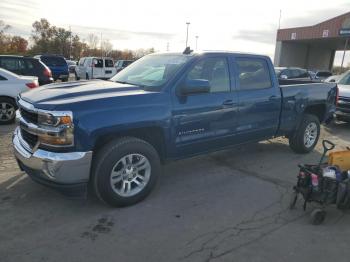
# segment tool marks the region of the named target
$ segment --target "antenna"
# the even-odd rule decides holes
[[[187,46],[183,52],[183,54],[186,54],[187,55],[192,53],[194,51],[192,50],[191,50],[189,46],[188,47]]]

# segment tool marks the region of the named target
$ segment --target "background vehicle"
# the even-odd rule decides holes
[[[69,72],[70,73],[75,73],[76,65],[77,67],[77,62],[75,61],[70,60],[66,60],[68,66]]]
[[[47,66],[37,59],[35,58],[19,56],[5,55],[0,55],[0,67],[19,75],[30,76],[34,76],[38,77],[39,85],[43,85],[52,83],[53,81],[51,70]]]
[[[26,91],[39,86],[37,77],[29,76],[19,76],[7,70],[0,68],[0,125],[12,123],[15,120],[17,107],[16,101],[16,97],[22,92]]]
[[[340,75],[333,75],[329,77],[324,80],[324,82],[330,82],[337,83],[340,77]]]
[[[134,60],[118,60],[118,62],[117,60],[115,64],[116,70],[116,72],[118,72],[122,70],[126,67],[130,65],[130,64],[134,62]]]
[[[78,65],[76,69],[76,78],[77,80],[82,79],[108,79],[111,77],[116,74],[116,69],[114,66],[113,59],[111,58],[105,57],[101,58],[97,57],[84,57],[79,60],[79,61]]]
[[[323,81],[329,77],[332,76],[332,73],[328,71],[309,71],[310,77],[311,75],[312,80],[319,81]]]
[[[43,63],[49,67],[52,73],[54,81],[58,80],[59,79],[63,81],[64,82],[68,81],[69,75],[68,65],[64,57],[63,56],[44,54],[46,55],[38,55],[34,57],[40,59]]]
[[[312,79],[308,71],[305,69],[294,67],[275,67],[275,72],[278,79],[284,79],[282,80],[290,79],[309,80],[311,80]]]
[[[339,98],[337,106],[336,115],[337,119],[342,120],[340,121],[350,122],[350,71],[348,71],[341,75],[338,81],[339,93]]]
[[[230,146],[282,136],[288,137],[291,148],[297,153],[308,153],[316,146],[320,133],[320,123],[330,120],[335,112],[337,92],[337,84],[304,82],[289,80],[281,80],[282,86],[278,83],[271,60],[266,56],[242,54],[227,52],[205,52],[200,54],[176,53],[154,54],[143,57],[126,68],[108,81],[95,80],[87,82],[56,85],[48,88],[22,94],[19,100],[20,110],[22,115],[20,127],[16,130],[13,139],[16,157],[20,165],[34,180],[52,187],[77,192],[85,192],[88,182],[99,198],[111,205],[123,206],[135,203],[143,199],[150,193],[156,182],[161,170],[161,162],[197,155],[226,148]],[[42,112],[46,117],[37,118],[38,112]],[[28,123],[34,124],[35,128],[27,129]],[[45,129],[52,135],[47,136]]]

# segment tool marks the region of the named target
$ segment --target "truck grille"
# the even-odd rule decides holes
[[[24,108],[21,107],[19,108],[21,116],[24,118],[27,122],[37,124],[38,122],[38,114],[34,112],[29,111]]]
[[[26,141],[31,148],[32,148],[37,144],[38,140],[38,136],[36,135],[34,135],[28,132],[22,128],[20,129],[22,138]]]

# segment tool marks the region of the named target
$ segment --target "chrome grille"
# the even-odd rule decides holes
[[[31,123],[37,124],[38,122],[38,114],[36,112],[32,112],[20,106],[19,108],[21,116],[28,122]]]

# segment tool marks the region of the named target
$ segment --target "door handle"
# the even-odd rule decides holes
[[[224,101],[222,105],[225,107],[233,106],[234,105],[234,101],[232,100],[228,100]]]

